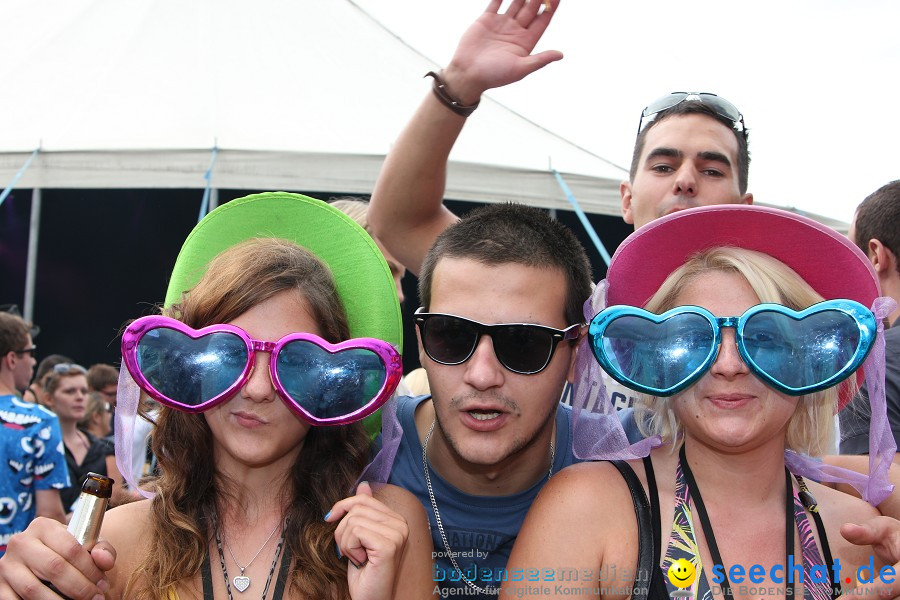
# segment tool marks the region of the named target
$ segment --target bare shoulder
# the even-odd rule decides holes
[[[881,515],[877,509],[861,499],[812,481],[807,481],[810,491],[817,501],[818,509],[824,523],[829,545],[834,555],[840,559],[842,563],[849,565],[860,565],[868,563],[869,558],[873,553],[870,546],[857,546],[847,541],[840,533],[841,526],[846,523],[859,523]]]
[[[570,491],[574,488],[584,491],[606,495],[611,494],[615,496],[623,492],[628,493],[626,482],[619,471],[612,463],[604,461],[576,463],[565,468],[554,475],[544,488],[541,493],[553,493],[546,490],[553,490],[558,488],[563,491]]]
[[[384,484],[373,490],[373,496],[394,511],[404,516],[411,525],[415,525],[420,524],[427,528],[427,518],[425,514],[424,508],[417,498],[410,492],[400,487],[390,484]]]
[[[806,480],[810,490],[817,501],[825,521],[839,521],[839,524],[850,521],[855,522],[881,515],[877,508],[857,497],[832,488],[814,481]]]
[[[421,504],[413,494],[406,490],[398,486],[391,484],[378,485],[373,487],[373,496],[378,500],[395,510],[399,508],[409,509],[416,506],[421,507]]]
[[[510,574],[521,568],[537,568],[542,569],[564,565],[567,571],[599,573],[604,565],[635,565],[638,551],[637,521],[628,486],[617,468],[609,462],[593,462],[572,465],[556,473],[540,492],[527,515],[513,549],[508,565]],[[589,581],[574,582],[572,589],[564,594],[590,595]],[[526,593],[522,583],[511,582],[503,587],[503,595],[519,595]]]
[[[151,500],[143,500],[122,505],[109,510],[105,515],[102,528],[102,535],[112,543],[121,542],[130,546],[137,545],[146,537],[146,530],[149,525]]]
[[[123,591],[130,576],[135,570],[139,562],[146,554],[149,540],[150,516],[151,500],[143,500],[119,506],[108,511],[105,515],[101,531],[101,537],[111,544],[116,552],[116,565],[109,573],[109,579],[113,591]]]
[[[614,529],[613,523],[625,524],[634,522],[634,510],[630,492],[624,479],[616,467],[608,462],[601,461],[574,464],[556,473],[540,492],[525,520],[545,519],[554,520],[563,518],[577,520],[581,526],[590,528],[595,525],[605,530]],[[595,515],[599,510],[604,514],[604,519],[584,519],[585,515]]]

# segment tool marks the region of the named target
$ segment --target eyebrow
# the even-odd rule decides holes
[[[649,152],[645,161],[648,162],[655,158],[659,157],[682,158],[683,154],[681,151],[674,148],[662,147],[657,147]]]
[[[665,147],[658,147],[649,152],[645,161],[648,162],[658,157],[683,158],[683,152],[675,148]],[[711,151],[703,151],[696,154],[699,159],[707,161],[719,162],[728,167],[732,166],[731,162],[727,156],[721,152]]]
[[[703,160],[710,161],[719,162],[731,168],[731,162],[728,157],[724,154],[719,152],[711,151],[706,151],[698,153],[697,157]]]

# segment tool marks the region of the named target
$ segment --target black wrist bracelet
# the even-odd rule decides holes
[[[424,77],[431,77],[434,79],[432,90],[434,94],[441,103],[455,113],[461,116],[467,117],[472,114],[479,105],[480,100],[471,105],[464,105],[457,99],[451,96],[443,79],[439,74],[429,70]]]

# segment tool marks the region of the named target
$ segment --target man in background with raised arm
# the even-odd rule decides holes
[[[515,82],[563,56],[554,50],[531,54],[558,6],[559,0],[551,0],[549,12],[539,0],[514,0],[505,13],[498,13],[502,1],[493,0],[488,8],[464,34],[450,63],[433,77],[434,85],[389,152],[372,196],[369,219],[375,233],[402,264],[418,275],[425,254],[439,233],[458,218],[442,204],[450,150],[485,91]],[[641,119],[642,131],[637,139],[629,179],[621,184],[623,219],[637,228],[655,218],[682,208],[719,203],[752,203],[752,194],[746,193],[749,162],[746,131],[740,113],[729,102],[711,94],[666,96],[649,105]]]

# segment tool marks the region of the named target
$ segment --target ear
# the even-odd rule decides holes
[[[420,364],[423,363],[424,348],[422,343],[420,331],[418,326],[414,327],[416,333],[417,347]]]
[[[570,357],[570,363],[567,375],[567,381],[572,384],[574,384],[576,360],[578,351],[581,347],[582,340],[587,336],[588,326],[586,325],[581,327],[578,338],[573,342],[573,351]],[[587,347],[583,349],[587,352]]]
[[[632,195],[632,184],[628,179],[620,183],[621,209],[624,222],[634,225],[634,217],[631,209]]]
[[[753,199],[753,194],[748,192],[744,194],[739,202],[739,203],[748,205],[752,205],[753,203],[754,197]]]
[[[2,359],[0,359],[0,369],[12,370],[14,368],[17,357],[15,351],[11,351],[6,354],[2,356]]]
[[[417,341],[418,355],[420,365],[427,370],[426,366],[427,366],[426,354],[422,343],[420,331],[418,326],[415,327]]]
[[[889,272],[889,269],[895,268],[896,258],[890,250],[886,248],[880,240],[873,238],[868,241],[867,248],[867,254],[876,272],[879,276]]]

